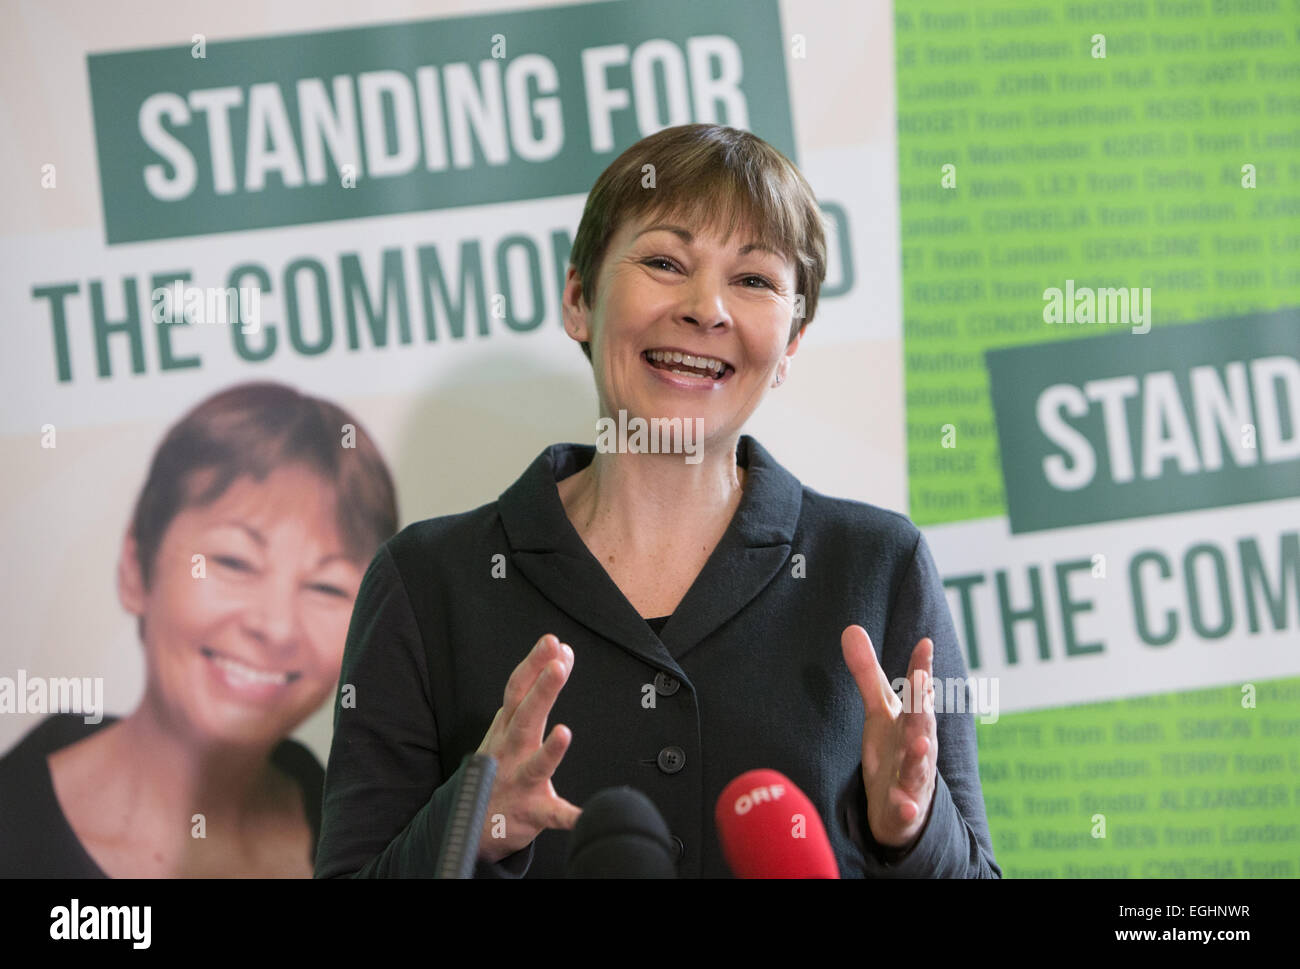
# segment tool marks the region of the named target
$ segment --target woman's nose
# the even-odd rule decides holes
[[[706,272],[696,272],[687,285],[682,313],[682,319],[708,329],[731,321],[726,305],[725,296],[726,290],[725,281],[718,279]]]
[[[262,583],[248,610],[246,624],[250,631],[261,643],[262,647],[275,654],[286,655],[296,651],[300,628],[298,601],[295,585],[288,582],[268,579]]]

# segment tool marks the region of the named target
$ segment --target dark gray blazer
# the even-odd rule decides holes
[[[511,672],[544,633],[553,633],[575,650],[575,665],[548,721],[571,727],[573,741],[552,781],[559,794],[579,806],[602,788],[627,784],[650,796],[680,843],[682,877],[729,877],[713,822],[714,805],[725,784],[748,769],[769,768],[782,772],[809,796],[824,820],[843,877],[998,877],[982,800],[973,713],[937,713],[939,781],[923,835],[907,856],[892,862],[870,835],[860,764],[864,710],[859,691],[841,656],[840,632],[854,622],[868,630],[889,679],[904,676],[914,645],[927,634],[935,641],[935,679],[967,676],[940,580],[921,533],[906,517],[860,502],[831,498],[805,487],[750,436],[741,436],[736,460],[749,471],[738,510],[708,562],[658,637],[630,604],[570,525],[555,483],[590,463],[595,447],[562,443],[547,448],[497,501],[471,511],[412,523],[381,547],[364,576],[348,632],[326,778],[316,876],[431,876],[462,757],[477,750],[500,704]],[[496,865],[478,864],[479,877],[562,876],[569,833],[547,830],[529,846]],[[643,703],[646,683],[656,687],[654,708]],[[505,577],[494,577],[494,561],[504,564]],[[352,686],[355,706],[343,702]]]

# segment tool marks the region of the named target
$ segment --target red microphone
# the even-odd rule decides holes
[[[724,788],[716,804],[715,817],[724,856],[737,878],[839,878],[839,870],[822,821],[810,799],[786,777],[772,769],[757,769],[741,774]]]

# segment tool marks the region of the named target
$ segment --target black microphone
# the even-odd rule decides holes
[[[664,818],[647,797],[635,789],[624,786],[599,791],[586,803],[571,835],[566,866],[566,878],[676,878],[678,853]]]
[[[482,830],[497,769],[497,761],[493,756],[482,754],[468,754],[462,761],[462,776],[454,797],[451,816],[445,830],[435,869],[435,877],[439,879],[472,879],[477,859]]]

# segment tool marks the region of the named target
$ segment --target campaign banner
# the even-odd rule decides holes
[[[667,1],[654,6],[585,4],[332,30],[88,55],[105,231],[109,244],[410,212],[432,211],[585,193],[605,166],[601,159],[650,129],[697,121],[765,131],[765,139],[797,163],[778,10],[774,0],[756,3]]]
[[[1294,353],[1300,344],[1300,308],[1159,329],[1139,341],[1123,333],[1078,342],[1065,354],[1052,342],[989,350],[986,359],[1012,534],[1272,499],[1300,497],[1300,366]]]
[[[995,848],[1008,877],[1231,877],[1300,875],[1300,758],[1300,270],[1300,109],[1297,11],[1280,4],[1093,4],[1042,2],[994,8],[930,1],[896,7],[910,511],[931,543],[972,675],[997,680],[1000,716],[977,718],[981,775]]]
[[[801,167],[829,223],[827,278],[794,375],[746,429],[812,486],[898,508],[906,503],[891,22],[887,8],[749,1],[478,4],[470,15],[450,4],[383,0],[341,13],[304,3],[257,10],[180,1],[146,18],[63,0],[5,30],[3,108],[13,127],[0,155],[19,176],[0,186],[0,301],[14,338],[0,360],[5,548],[11,550],[0,666],[0,758],[36,736],[61,772],[140,710],[160,663],[185,656],[213,688],[262,696],[290,687],[295,698],[264,725],[278,761],[294,766],[308,806],[330,749],[332,706],[317,691],[342,648],[351,597],[380,530],[475,508],[498,497],[549,444],[599,440],[592,366],[563,328],[559,304],[578,221],[595,177],[631,144],[665,127],[709,121],[753,131]],[[257,651],[228,636],[268,636],[296,613],[311,630],[312,670],[257,670]],[[178,511],[167,490],[206,459],[233,482],[209,505]],[[141,596],[132,531],[149,533],[173,583]],[[880,97],[851,117],[821,111],[842,90],[876,90]],[[41,807],[74,825],[104,808],[93,796]],[[195,820],[179,841],[204,848]],[[342,493],[340,514],[312,496]],[[63,854],[85,866],[74,839]],[[315,477],[298,476],[305,454]]]

